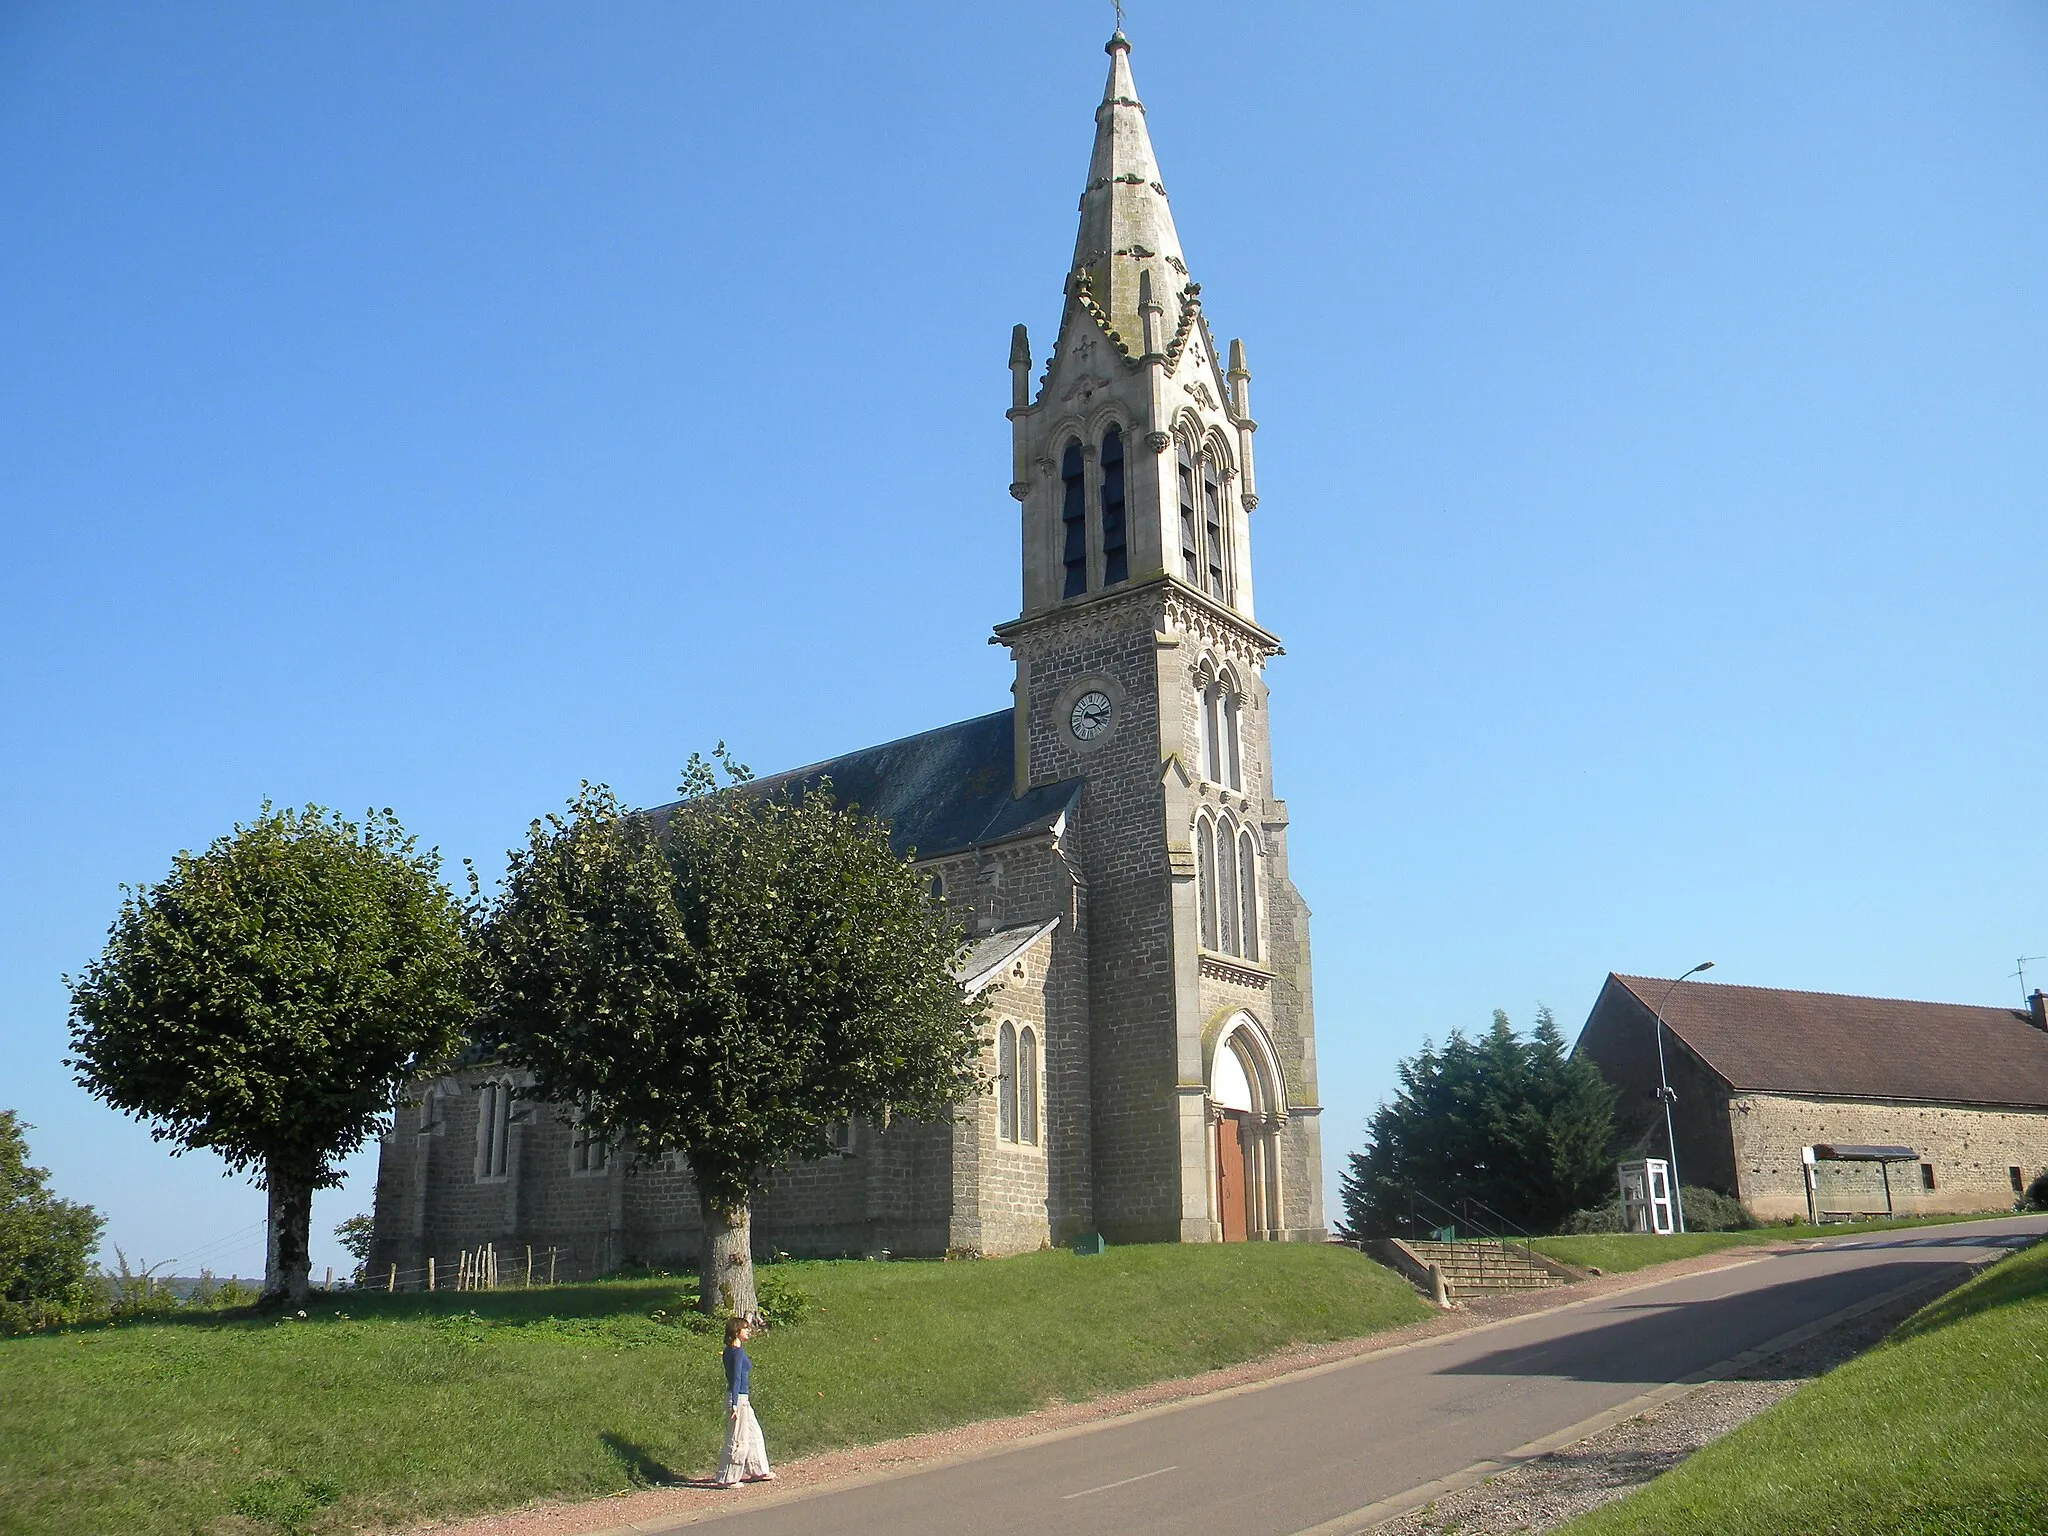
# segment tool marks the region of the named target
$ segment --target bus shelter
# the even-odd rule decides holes
[[[1892,1217],[1895,1213],[1889,1170],[1891,1164],[1918,1162],[1917,1152],[1908,1146],[1818,1143],[1801,1148],[1810,1221],[1815,1225],[1875,1216]]]

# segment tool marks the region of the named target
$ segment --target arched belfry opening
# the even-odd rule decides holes
[[[1226,1022],[1212,1046],[1208,1074],[1208,1095],[1211,1126],[1211,1208],[1219,1239],[1226,1242],[1280,1238],[1284,1227],[1279,1146],[1287,1115],[1284,1085],[1273,1048],[1262,1026],[1249,1012],[1239,1011]]]

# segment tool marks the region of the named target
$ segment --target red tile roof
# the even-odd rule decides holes
[[[1672,992],[1663,1016],[1670,1028],[1734,1089],[1830,1096],[2048,1108],[2048,1034],[2032,1026],[2028,1012],[2016,1009],[1864,997],[1689,981]],[[1616,975],[1611,978],[1653,1012],[1671,985],[1670,980]]]

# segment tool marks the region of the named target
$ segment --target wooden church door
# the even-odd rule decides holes
[[[1217,1116],[1217,1208],[1224,1242],[1242,1242],[1247,1240],[1247,1211],[1246,1162],[1239,1115],[1228,1113]]]

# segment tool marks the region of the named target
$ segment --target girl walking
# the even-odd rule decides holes
[[[728,1388],[728,1423],[717,1479],[721,1487],[732,1487],[739,1483],[773,1480],[759,1424],[749,1403],[751,1363],[744,1346],[752,1331],[746,1318],[735,1317],[727,1322],[723,1360]]]

